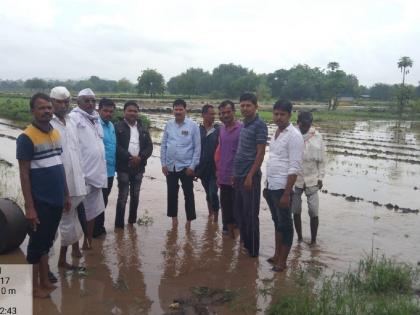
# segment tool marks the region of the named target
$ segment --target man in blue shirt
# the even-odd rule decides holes
[[[178,99],[173,102],[173,112],[175,119],[170,120],[165,127],[161,145],[161,157],[162,173],[166,176],[168,193],[167,200],[167,215],[172,218],[173,227],[177,226],[179,180],[181,181],[183,191],[185,198],[185,207],[187,219],[186,227],[190,229],[191,221],[196,218],[193,186],[194,170],[199,163],[201,146],[200,132],[197,123],[186,117],[186,103],[183,99]]]
[[[105,149],[105,154],[107,171],[107,175],[108,183],[107,188],[102,188],[104,203],[106,208],[108,201],[108,197],[112,189],[115,171],[116,159],[116,136],[114,126],[111,121],[116,107],[115,103],[111,100],[106,98],[102,98],[99,103],[98,110],[100,117],[100,122],[102,126],[104,134],[103,141]],[[95,226],[93,234],[93,237],[98,237],[106,233],[104,225],[105,219],[105,212],[103,212],[95,218]]]

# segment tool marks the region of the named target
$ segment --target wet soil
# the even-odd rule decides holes
[[[197,216],[189,232],[184,228],[185,218],[182,195],[179,204],[179,227],[172,230],[170,219],[166,217],[166,182],[160,171],[159,149],[156,145],[154,153],[148,164],[140,195],[139,218],[151,223],[128,226],[123,230],[113,231],[117,193],[115,182],[106,212],[106,226],[108,232],[104,238],[95,240],[93,251],[86,251],[81,259],[69,259],[73,263],[78,263],[87,267],[86,273],[66,273],[56,268],[60,240],[55,243],[54,252],[51,256],[51,268],[59,277],[59,287],[51,293],[51,299],[34,301],[34,314],[169,314],[189,310],[198,305],[203,314],[262,314],[271,303],[271,292],[287,292],[295,286],[291,276],[301,266],[329,273],[355,267],[360,257],[373,253],[384,254],[399,261],[415,264],[420,260],[420,236],[418,229],[420,218],[418,214],[395,211],[395,206],[415,210],[420,208],[419,187],[420,165],[403,162],[340,154],[328,154],[327,172],[324,182],[324,193],[320,193],[320,223],[318,245],[311,247],[307,244],[309,240],[309,219],[304,210],[302,217],[304,242],[293,244],[287,271],[282,273],[273,273],[267,260],[274,252],[274,229],[266,202],[261,202],[260,221],[261,243],[260,258],[251,258],[242,250],[238,239],[233,240],[222,235],[220,218],[217,224],[208,219],[203,187],[199,183],[195,184]],[[401,126],[400,136],[388,135],[396,130],[392,122],[364,122],[337,126],[333,125],[321,125],[320,129],[326,136],[334,134],[336,138],[357,137],[363,143],[369,138],[388,139],[388,145],[395,146],[420,148],[420,125],[412,123]],[[10,183],[17,183],[17,178],[13,140],[0,137],[0,157],[14,164],[6,175]],[[0,256],[0,263],[25,263],[26,240],[19,250]],[[152,136],[155,142],[159,142],[160,136],[159,126],[164,124],[165,115],[156,115],[151,118],[156,121]],[[215,301],[211,300],[212,295],[196,296],[206,290],[219,293]],[[0,133],[16,137],[19,131],[3,130],[0,125]],[[232,299],[225,301],[218,299],[225,292],[232,292]],[[183,302],[184,310],[169,308],[174,302]],[[9,194],[17,186],[6,186],[1,194]],[[365,150],[364,145],[360,144],[357,149]],[[327,146],[333,142],[327,139]]]

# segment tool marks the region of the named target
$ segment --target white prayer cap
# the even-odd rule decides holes
[[[64,100],[70,98],[70,93],[67,89],[67,88],[62,86],[58,86],[51,89],[50,95],[50,99],[51,98],[58,100]]]
[[[94,96],[95,98],[95,95],[93,91],[89,88],[87,88],[82,90],[78,93],[78,97],[83,96]]]

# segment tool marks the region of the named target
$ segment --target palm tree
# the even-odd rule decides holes
[[[401,71],[403,74],[402,86],[404,86],[405,82],[405,75],[409,73],[409,69],[407,68],[411,68],[413,66],[413,62],[411,58],[407,56],[403,56],[405,57],[401,57],[398,63],[397,62],[398,67]]]

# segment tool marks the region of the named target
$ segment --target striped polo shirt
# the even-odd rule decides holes
[[[65,179],[64,170],[61,158],[62,149],[59,132],[50,125],[49,130],[43,130],[32,123],[23,132],[17,139],[16,148],[17,152],[16,155],[18,160],[30,161],[30,174],[31,188],[33,199],[41,201],[56,206],[64,206]]]

